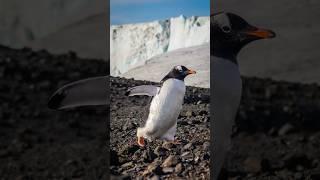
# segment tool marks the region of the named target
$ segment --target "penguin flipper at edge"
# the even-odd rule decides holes
[[[143,85],[139,86],[136,86],[128,89],[125,95],[130,96],[143,95],[150,96],[154,96],[159,92],[160,88],[160,87],[152,85]]]
[[[80,80],[66,85],[56,91],[50,98],[48,103],[48,107],[52,109],[56,109],[58,110],[82,106],[103,105],[108,105],[108,95],[107,88],[109,81],[109,76],[102,76],[100,77],[96,77]]]

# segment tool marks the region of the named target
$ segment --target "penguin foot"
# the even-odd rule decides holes
[[[143,137],[138,137],[138,141],[137,142],[139,146],[144,147],[145,146],[145,142]]]

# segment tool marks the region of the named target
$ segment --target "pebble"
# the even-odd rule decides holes
[[[131,161],[126,163],[125,163],[120,166],[123,168],[127,168],[133,166],[133,162]]]
[[[288,123],[284,125],[279,129],[278,134],[280,136],[286,135],[288,133],[292,130],[294,129],[293,125],[292,125]]]
[[[260,171],[261,171],[261,159],[260,159],[256,157],[248,157],[248,158],[244,160],[243,164],[245,171],[252,173],[256,173]]]
[[[163,156],[167,154],[165,153],[169,150],[167,149],[159,146],[158,145],[154,151],[154,155],[155,154],[158,156]]]
[[[160,180],[160,177],[158,175],[154,175],[149,179],[152,180]]]
[[[124,154],[133,155],[136,151],[140,149],[141,148],[137,145],[131,145],[133,146],[128,146],[122,150],[123,151],[119,154]]]
[[[194,113],[191,111],[187,111],[185,114],[186,117],[190,117],[194,116]]]
[[[162,167],[168,167],[175,166],[178,162],[178,158],[176,156],[172,155],[170,155],[170,156],[166,158],[162,165]]]
[[[182,148],[185,150],[192,149],[192,143],[189,143],[187,144]]]
[[[174,172],[174,168],[170,167],[166,167],[161,170],[165,173],[170,173]]]
[[[145,161],[148,162],[152,162],[156,157],[157,159],[157,155],[150,149],[149,149],[145,151],[144,151],[143,155],[142,155]]]
[[[122,129],[123,130],[125,131],[135,129],[136,127],[136,126],[132,121],[131,119],[128,119],[126,123],[124,125]]]
[[[181,155],[182,160],[188,162],[193,161],[193,154],[189,152],[186,152]]]
[[[182,163],[180,163],[176,165],[175,168],[175,172],[178,174],[182,172],[183,171],[183,167]]]
[[[160,174],[162,173],[162,169],[157,162],[152,162],[154,163],[149,164],[147,168],[144,172],[143,175],[146,175],[150,173]]]
[[[206,151],[210,151],[210,143],[208,142],[204,142],[203,145],[203,150]]]
[[[170,142],[165,142],[162,144],[162,148],[168,149],[168,150],[173,148],[177,146],[176,145]]]

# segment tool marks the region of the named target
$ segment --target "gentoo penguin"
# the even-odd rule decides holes
[[[107,91],[108,87],[109,80],[108,76],[103,76],[99,77],[95,77],[82,80],[71,83],[64,86],[56,91],[50,98],[48,103],[48,107],[52,109],[60,109],[58,110],[81,106],[102,105],[107,105],[109,96]]]
[[[185,77],[191,74],[195,74],[196,72],[192,70],[188,69],[184,66],[178,65],[173,68],[160,82],[161,86],[144,85],[131,88],[127,91],[127,96],[144,95],[153,96],[150,107],[148,117],[144,126],[137,129],[137,134],[138,144],[143,147],[145,143],[144,139],[151,141],[155,139],[159,139],[173,142],[175,139],[174,137],[176,133],[177,119],[180,113],[182,106],[186,89],[184,81]]]
[[[237,56],[239,52],[244,46],[253,41],[261,39],[266,39],[275,37],[275,33],[270,30],[262,29],[252,26],[242,18],[232,13],[225,13],[224,12],[211,15],[211,25],[210,30],[211,40],[210,44],[211,48],[210,50],[211,60],[211,86],[213,94],[211,96],[213,124],[213,132],[211,132],[211,137],[213,140],[212,156],[211,160],[213,164],[213,178],[216,180],[223,165],[227,153],[230,148],[231,142],[231,135],[235,117],[240,103],[242,84],[237,60]]]

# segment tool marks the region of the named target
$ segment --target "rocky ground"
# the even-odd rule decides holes
[[[29,49],[15,50],[0,46],[0,179],[109,179],[108,154],[108,125],[106,107],[79,108],[61,112],[47,109],[46,105],[49,97],[57,88],[69,82],[84,78],[106,74],[108,67],[104,61],[79,59],[75,54],[71,53],[63,55],[52,55],[44,51],[34,52]],[[320,102],[320,88],[316,85],[306,85],[253,78],[244,78],[244,86],[242,102],[238,116],[233,138],[233,146],[220,179],[320,179]],[[159,177],[171,179],[184,177],[206,179],[209,174],[209,127],[210,122],[209,111],[209,90],[189,87],[182,112],[179,118],[177,138],[181,141],[181,145],[172,145],[158,141],[149,145],[150,148],[139,148],[135,142],[135,130],[146,117],[148,98],[138,97],[129,98],[123,95],[128,86],[150,83],[116,78],[111,78],[111,106],[110,141],[111,145],[110,158],[110,170],[114,177],[120,177],[135,178],[139,176],[158,178]]]
[[[147,117],[150,98],[146,97],[126,97],[125,93],[128,87],[145,84],[150,84],[150,82],[137,81],[115,78],[111,78],[111,135],[110,139],[111,151],[111,173],[115,175],[120,175],[134,178],[152,178],[156,179],[161,178],[176,179],[182,177],[192,179],[200,178],[203,179],[209,179],[210,155],[209,150],[210,134],[209,125],[210,127],[209,104],[210,94],[208,89],[188,87],[182,112],[178,120],[177,137],[181,144],[173,144],[160,141],[150,143],[144,148],[137,147],[136,138],[136,128],[140,126],[144,122]]]
[[[278,82],[268,79],[244,78],[244,85],[243,96],[239,113],[238,112],[237,122],[233,139],[233,147],[228,158],[227,165],[221,179],[228,177],[232,179],[320,179],[320,103],[320,87],[316,85],[304,85],[296,83]]]
[[[320,123],[319,119],[320,101],[320,88],[316,85],[306,85],[275,81],[269,79],[247,78],[243,77],[243,98],[237,118],[233,138],[233,147],[227,160],[227,164],[221,175],[221,179],[320,179],[320,151],[319,147],[320,139]],[[126,97],[124,94],[127,88],[132,86],[151,83],[115,78],[111,78],[111,86],[111,170],[112,174],[125,177],[166,178],[172,179],[182,177],[204,179],[208,178],[209,168],[209,130],[210,119],[208,111],[209,91],[204,89],[189,87],[182,112],[179,118],[177,138],[182,139],[182,144],[171,147],[166,143],[158,142],[151,144],[151,148],[139,148],[135,143],[136,128],[146,119],[149,99],[141,97]]]
[[[45,51],[34,52],[28,49],[15,50],[0,46],[0,176],[2,180],[11,179],[104,179],[108,179],[108,158],[106,129],[107,125],[107,107],[74,109],[68,111],[60,112],[53,110],[47,109],[47,101],[54,91],[58,88],[67,83],[84,78],[106,74],[106,69],[109,69],[104,61],[94,60],[86,60],[77,58],[74,53],[56,56],[50,54]]]

